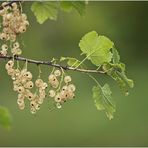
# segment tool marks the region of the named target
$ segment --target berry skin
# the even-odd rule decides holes
[[[2,40],[6,40],[7,39],[7,35],[5,33],[1,33],[0,36],[1,41]]]
[[[43,80],[41,79],[37,79],[35,82],[36,87],[41,87],[43,84]]]
[[[36,114],[36,109],[33,107],[31,107],[30,110],[31,114]]]
[[[62,87],[62,91],[63,91],[67,90],[68,86],[66,86],[66,85]]]
[[[17,4],[16,3],[12,3],[12,7],[14,11],[15,10],[17,9]]]
[[[56,103],[56,107],[59,109],[63,107],[62,106],[60,103]]]
[[[24,100],[22,99],[17,99],[17,104],[20,105],[24,104]]]
[[[14,48],[19,48],[19,46],[20,46],[18,42],[15,42],[13,45]]]
[[[33,88],[34,85],[32,81],[28,81],[24,86],[24,87],[29,89]]]
[[[26,27],[25,26],[21,26],[19,29],[19,32],[22,33],[26,32]]]
[[[52,75],[49,75],[48,79],[49,81],[49,85],[50,83],[53,88],[57,88],[59,84],[59,82],[54,74],[50,74]]]
[[[8,50],[8,46],[5,44],[3,44],[1,48],[3,51],[7,51]]]
[[[28,71],[24,73],[23,76],[25,78],[28,80],[31,80],[32,79],[32,75],[31,72]]]
[[[40,105],[38,104],[36,104],[35,107],[36,110],[39,110],[40,109]]]
[[[56,76],[54,74],[50,74],[48,78],[49,82],[50,83],[56,80]]]
[[[17,93],[24,93],[25,89],[23,88],[25,87],[19,86],[17,91],[19,92]]]
[[[44,82],[42,85],[42,88],[43,90],[47,88],[48,87],[47,83]]]
[[[66,83],[72,82],[70,81],[72,80],[70,76],[65,76],[64,81]]]
[[[14,61],[10,60],[9,60],[5,66],[6,70],[12,69],[12,68],[14,65]]]
[[[59,70],[55,70],[54,73],[55,76],[57,77],[61,75],[61,71]]]
[[[74,92],[76,89],[76,87],[72,84],[71,83],[68,87],[68,90]]]
[[[26,97],[22,94],[18,94],[18,99],[20,100],[22,100]]]
[[[18,105],[20,110],[24,110],[25,106],[25,104],[22,104]]]
[[[55,92],[54,90],[50,90],[49,92],[49,96],[52,97],[54,97],[56,93]]]
[[[58,103],[62,101],[60,94],[57,94],[54,99],[56,103],[57,102]]]

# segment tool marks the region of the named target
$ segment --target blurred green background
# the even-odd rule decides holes
[[[52,59],[52,57],[58,58],[62,56],[72,56],[81,59],[80,54],[80,50],[78,46],[79,41],[84,34],[95,29],[100,34],[108,37],[114,42],[120,53],[121,59],[127,66],[128,76],[135,81],[135,85],[134,89],[130,91],[130,95],[126,97],[122,94],[114,81],[105,76],[99,75],[94,76],[103,84],[107,81],[110,85],[113,92],[113,97],[116,102],[117,110],[113,120],[109,121],[103,112],[97,111],[93,102],[91,90],[94,83],[86,75],[75,72],[67,72],[73,76],[73,81],[77,87],[76,99],[65,104],[62,109],[49,112],[49,105],[47,99],[35,116],[29,113],[29,107],[26,107],[24,111],[19,110],[16,103],[17,95],[12,89],[12,83],[4,68],[4,61],[0,60],[0,104],[7,107],[10,111],[13,118],[12,127],[10,130],[6,130],[0,127],[0,146],[148,146],[148,90],[148,62],[147,58],[148,54],[148,2],[97,2],[89,2],[86,11],[86,15],[83,19],[76,11],[69,13],[59,12],[58,19],[57,21],[48,21],[41,25],[36,22],[35,18],[29,8],[30,2],[24,2],[24,10],[27,14],[31,25],[27,32],[22,36],[21,41],[23,44],[23,56],[25,57],[42,60],[47,60]],[[43,74],[42,76],[44,80],[47,80],[47,76],[50,71],[48,67],[42,67]],[[35,77],[36,78],[38,71],[37,66],[33,65],[28,65]]]

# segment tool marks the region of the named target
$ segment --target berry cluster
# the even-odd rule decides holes
[[[0,15],[2,16],[3,20],[2,24],[3,30],[1,34],[0,32],[0,39],[4,41],[5,42],[1,47],[0,55],[6,56],[9,48],[11,49],[11,54],[13,55],[13,59],[8,61],[5,67],[7,71],[8,75],[10,75],[12,80],[13,80],[13,90],[18,93],[17,102],[18,106],[22,111],[25,107],[26,100],[30,100],[30,111],[33,115],[36,111],[40,109],[40,105],[43,103],[45,98],[48,97],[53,98],[55,99],[49,99],[54,103],[54,107],[61,108],[61,105],[68,100],[74,98],[75,87],[76,86],[71,83],[72,80],[70,76],[65,76],[63,69],[59,70],[52,70],[51,74],[49,75],[48,80],[49,85],[40,78],[40,72],[38,78],[37,78],[34,83],[32,80],[33,76],[31,72],[27,70],[27,62],[26,60],[25,67],[21,69],[19,65],[19,62],[17,60],[17,68],[14,61],[15,57],[21,55],[22,53],[22,49],[21,51],[20,45],[16,40],[17,35],[26,31],[26,29],[29,24],[27,20],[27,16],[19,10],[18,4],[13,2],[11,6],[6,6],[8,2],[3,2],[5,3],[2,3],[3,8],[4,9],[0,10]],[[9,47],[6,43],[6,41],[10,42]],[[33,94],[33,90],[35,91]]]
[[[70,76],[65,76],[63,81],[63,77],[62,76],[61,81],[62,82],[59,82],[58,77],[61,76],[61,71],[59,70],[55,70],[54,73],[49,75],[48,79],[49,83],[52,88],[50,91],[49,89],[49,97],[53,97],[52,98],[54,97],[54,100],[56,103],[57,108],[61,108],[61,105],[68,100],[74,98],[75,95],[74,94],[76,87],[75,89],[75,85],[71,84],[70,84],[72,80]],[[61,87],[60,84],[61,83],[63,82],[64,80],[64,84],[62,88],[59,87]],[[57,89],[56,92],[54,89]]]
[[[0,55],[6,56],[8,52],[8,48],[12,49],[11,50],[11,53],[15,56],[21,55],[22,53],[22,49],[21,51],[20,46],[18,42],[16,41],[17,37],[20,33],[24,33],[29,25],[26,14],[22,13],[22,12],[19,8],[17,4],[18,3],[12,3],[11,6],[7,6],[8,2],[3,2],[1,6],[4,8],[1,10],[0,11],[0,16],[2,16],[2,32],[0,34],[0,39],[5,42],[8,41],[10,41],[10,46],[6,45],[8,44],[3,44],[1,47]],[[13,46],[11,46],[11,43],[13,43]]]
[[[25,32],[27,27],[29,24],[28,20],[27,22],[27,18],[26,14],[22,13],[19,8],[17,4],[18,3],[12,3],[12,5],[10,6],[6,6],[8,2],[3,2],[2,5],[3,9],[1,10],[0,11],[0,17],[1,15],[3,20],[2,23],[3,30],[1,34],[0,32],[0,38],[1,40],[15,42],[16,40],[17,35],[21,33],[24,33]]]

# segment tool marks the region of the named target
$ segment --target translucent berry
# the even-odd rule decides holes
[[[71,77],[69,76],[65,76],[64,81],[66,83],[72,82],[71,81]]]
[[[3,33],[0,34],[0,39],[2,40],[6,40],[7,38],[7,34]]]
[[[60,103],[56,103],[56,107],[59,109],[63,107],[62,106]]]
[[[28,72],[25,72],[23,76],[26,78],[28,79],[26,80],[31,80],[32,79],[32,75],[31,72],[27,71]]]
[[[44,82],[42,85],[42,89],[46,89],[48,87],[47,83]]]
[[[55,70],[54,73],[54,75],[58,77],[59,76],[61,75],[61,71],[59,70]]]
[[[76,88],[75,85],[71,84],[69,85],[68,86],[68,90],[74,92]]]
[[[41,79],[37,79],[35,82],[36,87],[41,87],[43,84],[43,80]]]
[[[32,81],[28,81],[24,86],[24,87],[29,89],[33,88],[34,85]]]
[[[66,86],[66,85],[62,87],[62,91],[63,91],[67,90],[68,86]]]
[[[5,44],[3,44],[1,48],[3,51],[7,51],[8,50],[8,46]]]
[[[56,103],[57,102],[61,102],[62,99],[61,98],[60,94],[57,94],[54,99]]]
[[[40,104],[36,104],[35,107],[36,110],[39,110],[40,108]]]
[[[54,90],[50,90],[49,92],[49,96],[52,97],[54,97],[56,93],[55,92]]]
[[[52,82],[56,80],[56,76],[54,74],[50,74],[48,77],[49,82]]]
[[[17,42],[16,41],[13,45],[14,48],[19,48],[19,43]]]
[[[18,105],[20,110],[24,110],[25,106],[25,104],[22,104]]]
[[[25,26],[21,26],[19,29],[19,32],[22,33],[26,32],[26,27]]]
[[[31,114],[36,114],[36,109],[33,107],[31,107],[30,110]]]
[[[17,91],[20,93],[24,93],[25,89],[23,88],[25,87],[19,86]]]
[[[17,104],[20,105],[24,104],[24,100],[22,99],[17,99]]]

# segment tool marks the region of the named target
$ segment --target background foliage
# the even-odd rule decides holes
[[[147,30],[148,20],[147,16],[148,6],[148,2],[90,2],[86,10],[86,15],[84,18],[80,17],[76,11],[73,11],[69,13],[59,12],[57,21],[47,21],[42,25],[38,24],[28,6],[30,2],[26,2],[24,11],[28,14],[31,26],[28,32],[20,39],[24,46],[23,49],[24,56],[31,58],[42,60],[42,59],[47,60],[53,57],[58,58],[62,56],[73,56],[77,58],[79,56],[80,52],[78,45],[79,41],[84,34],[90,31],[95,30],[99,33],[107,36],[114,41],[119,51],[122,58],[121,60],[126,63],[129,74],[127,74],[135,80],[135,87],[131,92],[130,96],[126,97],[120,93],[119,89],[111,79],[105,76],[96,76],[97,79],[103,83],[107,81],[110,83],[117,106],[117,111],[113,120],[109,121],[103,112],[98,112],[94,106],[91,91],[93,83],[87,76],[74,72],[68,72],[72,75],[77,87],[77,94],[76,99],[64,105],[62,109],[51,112],[48,111],[48,103],[44,103],[37,115],[33,116],[29,113],[29,109],[26,108],[25,111],[21,111],[17,108],[16,95],[12,88],[12,83],[6,72],[2,67],[4,67],[4,62],[0,61],[0,83],[1,87],[0,91],[1,95],[0,100],[0,105],[8,107],[13,117],[12,128],[8,131],[0,128],[0,146],[147,146],[148,144],[147,138],[148,134],[148,120],[147,115],[148,111],[147,107],[148,103],[147,96],[147,79],[148,70],[146,69],[147,61],[147,48],[148,44],[147,39],[148,28]],[[49,72],[47,67],[42,67],[43,77],[45,79]],[[29,68],[31,69],[35,76],[37,76],[37,67],[29,64]],[[87,63],[91,66],[90,62]]]

